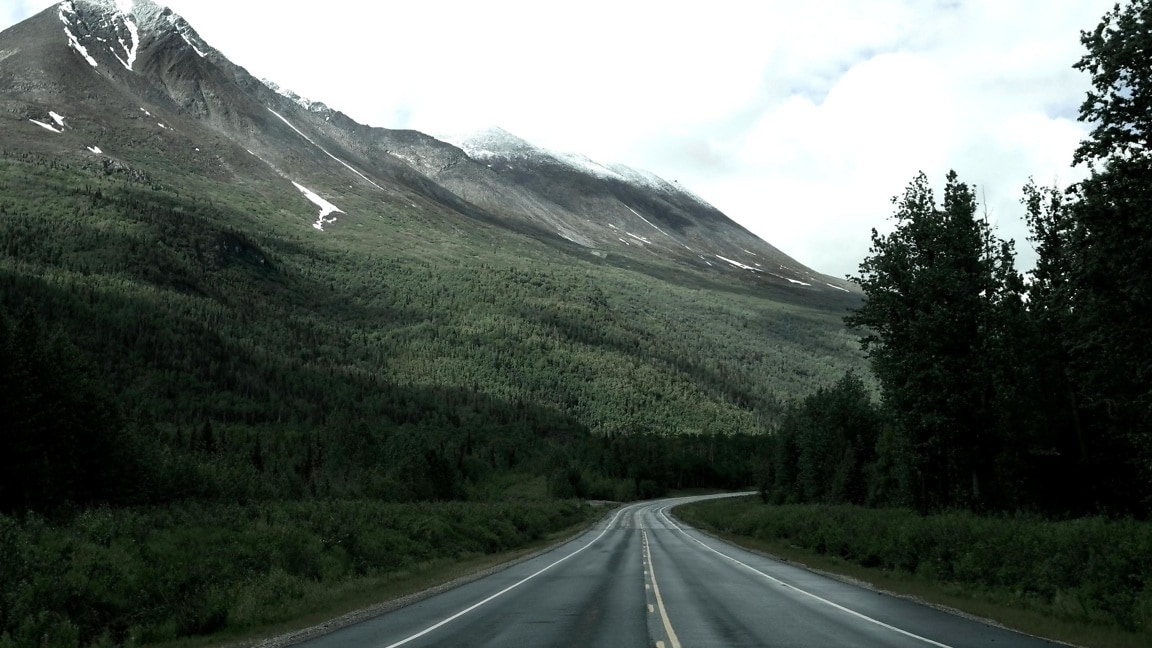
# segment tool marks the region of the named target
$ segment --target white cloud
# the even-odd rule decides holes
[[[54,4],[51,0],[11,0],[0,5],[0,31],[33,15]]]
[[[1070,154],[1085,131],[1075,120],[1088,80],[1069,67],[1082,55],[1078,31],[1093,28],[1114,0],[1018,1],[839,0],[756,3],[716,0],[706,3],[594,0],[564,5],[515,0],[366,3],[342,0],[303,4],[253,0],[167,0],[211,44],[248,70],[373,125],[445,133],[498,125],[537,144],[648,169],[689,186],[739,222],[804,263],[836,276],[853,271],[867,250],[871,227],[886,228],[893,197],[922,169],[937,183],[950,167],[981,188],[1003,232],[1028,251],[1017,203],[1020,187],[1031,174],[1040,182],[1074,180]],[[14,19],[50,3],[18,0]]]

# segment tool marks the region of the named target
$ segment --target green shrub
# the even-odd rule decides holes
[[[866,566],[908,573],[928,579],[963,584],[990,591],[1001,592],[1028,605],[1040,607],[1069,620],[1113,624],[1129,631],[1152,631],[1152,523],[1096,517],[1054,521],[1031,515],[984,517],[969,512],[952,512],[922,517],[911,510],[809,505],[768,506],[749,500],[724,500],[679,507],[676,512],[689,522],[770,542],[781,541],[819,554],[839,557]]]
[[[89,646],[105,644],[154,643],[290,620],[303,600],[359,578],[395,574],[431,560],[508,551],[587,518],[589,510],[575,502],[430,503],[404,504],[370,500],[314,501],[264,502],[248,506],[189,503],[149,509],[107,509],[86,511],[65,522],[50,522],[33,514],[21,519],[0,515],[0,646]]]

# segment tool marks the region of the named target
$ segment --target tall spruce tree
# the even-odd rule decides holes
[[[923,511],[954,506],[982,507],[1001,499],[994,461],[1004,442],[999,409],[1005,400],[997,388],[1010,383],[994,353],[1010,346],[1008,322],[1014,310],[1019,310],[1021,282],[1013,269],[1012,246],[996,239],[986,221],[976,218],[977,204],[972,189],[950,171],[946,181],[943,204],[938,206],[926,176],[921,172],[895,201],[896,228],[885,236],[873,231],[871,249],[855,279],[865,291],[865,303],[845,319],[849,325],[863,330],[862,344],[882,388],[883,398],[900,441],[884,445],[900,451],[900,456],[879,458],[910,490],[903,497]]]

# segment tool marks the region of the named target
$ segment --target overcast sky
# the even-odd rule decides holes
[[[1089,80],[1070,66],[1083,54],[1078,32],[1095,26],[1114,0],[1008,0],[676,1],[584,0],[572,3],[509,0],[382,2],[354,1],[166,0],[211,45],[250,71],[374,126],[417,129],[432,134],[463,133],[495,125],[546,148],[582,153],[600,162],[620,162],[682,183],[756,234],[816,270],[839,276],[854,272],[868,249],[871,229],[890,230],[891,199],[922,169],[939,188],[949,168],[977,187],[1002,237],[1016,239],[1020,267],[1029,268],[1034,258],[1018,204],[1021,187],[1031,175],[1041,184],[1066,184],[1082,176],[1070,166],[1072,152],[1087,130],[1075,120]],[[43,0],[0,0],[0,30],[54,3]]]

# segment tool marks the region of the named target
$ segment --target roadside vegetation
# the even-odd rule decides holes
[[[0,572],[1,646],[139,645],[171,642],[183,638],[214,634],[218,640],[279,627],[315,614],[320,620],[348,611],[341,606],[365,606],[410,588],[433,585],[420,577],[448,566],[523,548],[604,513],[575,501],[538,500],[501,503],[391,503],[365,500],[274,501],[248,505],[189,502],[158,508],[92,508],[61,522],[30,514],[22,519],[0,516]]]
[[[765,505],[756,498],[696,503],[675,508],[676,515],[687,522],[767,553],[871,584],[875,587],[968,612],[1029,633],[1081,645],[1134,648],[1152,643],[1152,591],[1143,586],[1152,578],[1152,522],[1095,516],[1055,521],[1035,514],[981,515],[964,511],[944,512],[923,516],[910,509],[876,508],[827,504]]]

